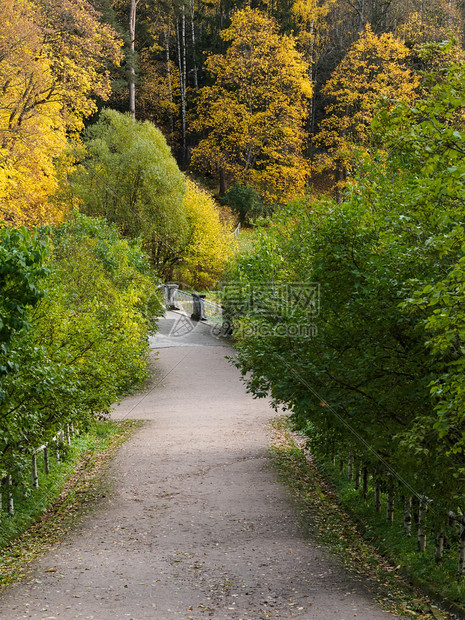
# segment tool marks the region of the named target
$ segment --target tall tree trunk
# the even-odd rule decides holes
[[[37,465],[37,454],[33,453],[31,460],[32,472],[32,482],[33,488],[39,488],[38,468]]]
[[[170,56],[169,37],[169,29],[165,22],[164,27],[164,32],[165,54],[166,68],[168,84],[170,107],[170,124],[171,136],[175,135],[174,134],[174,126],[173,103],[173,89],[172,85],[171,62]]]
[[[368,490],[368,476],[369,476],[368,472],[368,468],[364,465],[362,472],[362,491],[364,500],[368,499],[367,498]]]
[[[389,523],[394,521],[394,495],[392,491],[393,490],[389,490],[387,494],[386,515],[386,519]]]
[[[365,0],[360,0],[359,4],[360,8],[359,13],[359,21],[360,19],[359,26],[360,32],[364,29],[366,24],[365,7]]]
[[[47,476],[50,472],[49,455],[49,453],[48,446],[45,446],[43,451],[44,461],[44,471]]]
[[[426,548],[426,537],[425,524],[426,506],[426,501],[423,497],[419,502],[418,523],[418,532],[417,536],[418,546],[418,552],[425,552]]]
[[[353,465],[354,461],[352,453],[349,453],[348,462],[347,477],[349,481],[352,481],[353,479]]]
[[[135,43],[136,21],[136,17],[137,7],[140,0],[131,0],[129,25],[130,47],[130,53],[131,57],[130,59],[129,82],[129,112],[135,120],[135,78],[136,74],[135,67]]]
[[[375,501],[375,509],[379,514],[381,511],[381,492],[380,488],[378,484],[376,484],[375,487],[375,497],[374,495]]]
[[[460,581],[462,580],[465,570],[465,525],[462,521],[460,529],[459,546],[459,551],[457,571],[457,580]]]
[[[222,166],[219,170],[219,190],[220,196],[224,195],[226,191],[226,185],[225,172],[223,167]]]
[[[8,475],[5,480],[6,490],[6,501],[8,514],[11,516],[14,516],[15,512],[13,494],[12,490],[13,486],[13,483],[11,475]]]
[[[411,516],[412,502],[412,497],[406,497],[404,503],[404,531],[407,536],[411,536],[412,514]]]
[[[435,558],[436,563],[440,563],[443,560],[444,546],[445,537],[444,532],[441,528],[441,530],[438,534],[436,539]]]
[[[197,92],[199,88],[198,79],[198,71],[196,55],[196,44],[195,27],[195,23],[194,16],[195,18],[194,5],[194,0],[191,0],[190,5],[191,32],[192,42],[193,71],[194,77],[194,87]]]
[[[180,78],[181,104],[182,145],[182,155],[181,157],[182,165],[185,166],[187,158],[186,119],[186,91],[187,87],[186,82],[187,78],[186,57],[185,34],[185,8],[184,5],[182,9],[181,26],[178,19],[176,29],[177,33],[178,63]]]
[[[311,38],[309,58],[309,78],[313,88],[312,96],[310,99],[309,117],[308,122],[309,132],[312,137],[314,128],[315,100],[315,73],[314,44],[314,21],[312,20],[310,27],[310,32]]]

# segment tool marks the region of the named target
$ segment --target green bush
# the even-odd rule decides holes
[[[80,210],[91,216],[100,216],[117,225],[120,232],[128,239],[140,236],[154,266],[161,274],[170,269],[172,260],[185,245],[190,235],[183,200],[186,188],[184,176],[179,169],[161,132],[149,121],[141,122],[114,110],[103,110],[97,122],[87,129],[84,136],[84,148],[75,155],[77,163],[65,183],[63,191],[65,197],[69,192],[78,199]]]
[[[0,470],[11,473],[17,482],[28,475],[31,451],[54,437],[67,424],[86,426],[94,417],[104,415],[120,395],[145,378],[148,347],[147,334],[154,326],[154,317],[162,312],[161,301],[139,242],[129,242],[121,238],[115,229],[103,220],[97,220],[81,215],[75,215],[66,223],[55,229],[42,231],[41,244],[50,248],[46,266],[49,274],[37,280],[37,289],[44,291],[42,299],[24,304],[23,309],[29,328],[15,330],[8,347],[0,350],[1,366],[9,370],[2,378],[3,400],[0,404]]]
[[[342,204],[315,202],[310,209],[297,203],[281,210],[266,227],[258,228],[255,249],[235,261],[230,274],[232,291],[229,302],[243,316],[236,321],[237,360],[252,392],[258,396],[271,395],[275,402],[291,410],[298,427],[308,432],[315,452],[325,455],[350,453],[369,468],[383,490],[429,496],[435,508],[428,513],[429,528],[437,532],[448,511],[463,512],[465,477],[464,355],[465,347],[465,233],[463,225],[463,207],[465,196],[465,165],[463,157],[465,91],[461,66],[444,70],[443,81],[412,107],[402,103],[389,113],[380,113],[374,137],[379,147],[361,157],[359,174]],[[318,316],[305,296],[315,282],[320,286],[321,310]],[[318,335],[306,329],[314,322]]]
[[[249,185],[245,185],[240,183],[235,183],[225,194],[222,199],[222,203],[230,207],[237,215],[241,224],[249,224],[257,218],[271,213],[273,209],[265,207],[259,194],[255,188]]]

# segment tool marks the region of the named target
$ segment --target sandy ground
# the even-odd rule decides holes
[[[265,402],[252,399],[239,379],[239,372],[224,357],[234,353],[224,342],[211,336],[207,326],[201,324],[188,334],[189,324],[177,314],[170,312],[153,344],[156,371],[149,389],[125,399],[113,414],[115,418],[147,419],[146,424],[119,450],[109,473],[113,488],[77,526],[68,539],[37,561],[26,580],[5,590],[0,597],[0,619],[11,620],[24,618],[169,620],[191,618],[239,619],[296,618],[379,620],[390,617],[378,608],[372,596],[323,549],[304,536],[286,490],[280,485],[269,462],[267,425],[274,413]]]

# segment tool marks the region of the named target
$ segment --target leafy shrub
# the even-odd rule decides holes
[[[210,194],[192,181],[187,180],[187,189],[184,200],[184,205],[190,233],[188,243],[183,252],[180,265],[176,270],[176,274],[179,279],[195,289],[202,290],[215,286],[219,279],[225,267],[227,259],[231,254],[233,247],[232,226],[221,220],[218,208]]]
[[[381,113],[375,126],[379,147],[359,163],[359,174],[344,203],[320,202],[305,210],[299,204],[282,209],[268,229],[259,229],[254,250],[236,260],[229,276],[238,290],[233,291],[241,317],[236,325],[239,364],[251,391],[259,397],[270,393],[275,402],[292,410],[297,427],[310,433],[313,450],[327,456],[349,453],[369,470],[384,491],[426,495],[435,503],[428,515],[430,526],[439,528],[448,511],[461,512],[464,503],[465,465],[464,367],[465,335],[464,307],[465,235],[463,224],[463,205],[465,194],[465,167],[463,156],[465,93],[461,66],[444,70],[444,80],[413,106],[401,103],[393,110]],[[322,304],[319,316],[315,317],[301,290],[318,282]],[[294,282],[300,284],[292,304],[288,298]],[[306,328],[314,321],[318,331],[314,337]]]
[[[162,274],[170,268],[173,255],[177,255],[179,247],[184,247],[188,232],[183,200],[185,189],[185,180],[174,159],[162,133],[150,121],[140,122],[113,110],[104,110],[96,123],[88,128],[84,136],[84,149],[76,155],[79,161],[66,183],[65,191],[70,191],[78,199],[80,210],[91,216],[103,216],[109,221],[116,224],[123,235],[129,238],[140,236],[155,268]]]
[[[46,263],[48,275],[39,272],[36,284],[37,290],[46,292],[41,299],[25,298],[22,308],[29,328],[15,329],[8,347],[0,350],[1,366],[9,370],[2,378],[3,400],[0,404],[0,470],[11,472],[17,480],[26,474],[32,450],[50,439],[67,424],[86,425],[93,417],[106,414],[116,398],[146,377],[147,332],[154,327],[154,317],[162,311],[155,281],[151,275],[139,242],[129,242],[121,238],[115,229],[103,220],[97,220],[77,214],[57,229],[42,231],[41,246],[48,246],[49,254]],[[39,241],[31,242],[30,256],[34,257],[35,247]],[[45,256],[35,260],[43,268]],[[32,285],[30,281],[23,284],[23,290]]]
[[[241,224],[249,224],[258,217],[269,214],[271,209],[265,207],[257,190],[253,187],[249,185],[244,185],[240,183],[235,183],[225,194],[222,199],[223,204],[229,206],[237,215]]]

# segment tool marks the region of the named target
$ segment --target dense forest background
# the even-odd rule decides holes
[[[229,139],[236,134],[236,128],[224,113],[205,103],[205,89],[219,84],[230,92],[242,88],[238,67],[226,53],[234,42],[242,37],[241,47],[259,48],[262,61],[275,51],[263,48],[257,28],[246,34],[248,24],[242,23],[229,37],[224,35],[237,11],[252,7],[272,19],[279,36],[291,38],[303,62],[310,86],[305,93],[305,106],[292,130],[301,124],[304,134],[296,148],[306,161],[298,164],[305,171],[306,181],[324,189],[346,175],[345,166],[333,160],[324,162],[324,154],[335,149],[334,124],[347,135],[353,132],[351,127],[341,128],[341,118],[374,106],[367,103],[367,91],[374,90],[375,98],[411,96],[414,84],[407,72],[429,69],[435,60],[421,52],[425,44],[453,39],[461,48],[464,34],[465,3],[455,0],[436,0],[417,2],[405,0],[273,0],[260,2],[220,0],[156,2],[101,0],[97,7],[125,39],[124,60],[114,77],[111,105],[125,112],[132,106],[129,92],[133,79],[136,93],[132,103],[137,118],[149,119],[162,129],[181,167],[193,166],[205,174],[226,174],[227,179],[220,179],[222,193],[236,179],[250,182],[250,176],[240,174],[247,165],[241,161],[241,171],[215,157],[210,140],[208,161],[200,161],[198,147],[215,122],[220,124]],[[354,58],[354,45],[363,38],[369,27],[372,37]],[[217,90],[213,95],[227,105],[228,115],[243,118]],[[289,55],[280,68],[282,80],[292,71]],[[226,54],[226,63],[212,68],[212,59]],[[294,178],[294,188],[301,192],[304,184]],[[380,71],[383,75],[381,80],[373,79]],[[248,22],[253,21],[253,12],[249,12]],[[134,21],[134,28],[129,26],[131,14]],[[210,116],[210,121],[201,118],[206,114]],[[252,181],[263,194],[260,184]],[[214,144],[221,142],[217,135]]]
[[[128,80],[132,67],[136,67],[136,117],[153,120],[162,129],[180,158],[189,156],[183,149],[183,104],[185,99],[186,109],[186,145],[188,149],[195,146],[198,138],[192,128],[198,90],[212,82],[204,63],[210,54],[224,53],[228,45],[220,33],[230,26],[233,12],[248,6],[258,9],[276,20],[280,33],[294,36],[299,50],[308,64],[308,73],[314,87],[309,105],[308,132],[308,148],[312,143],[312,137],[325,114],[328,99],[322,88],[368,24],[376,35],[391,33],[403,41],[411,49],[422,42],[446,40],[452,34],[462,43],[465,14],[465,2],[434,0],[427,2],[412,2],[408,0],[296,0],[260,2],[246,1],[205,0],[133,2],[136,19],[134,49],[131,53],[129,23],[130,1],[95,0],[94,5],[126,40],[125,59],[119,72],[115,73],[114,91],[111,102],[122,111],[129,110]]]
[[[152,122],[162,131],[181,169],[196,172],[222,195],[238,184],[255,189],[265,208],[306,193],[309,186],[338,193],[344,186],[353,166],[352,146],[366,144],[367,130],[380,100],[411,100],[418,91],[418,73],[445,63],[428,45],[447,40],[455,42],[448,60],[460,59],[464,34],[465,4],[458,0],[432,0],[424,3],[407,0],[295,0],[260,2],[217,0],[153,1],[131,0],[21,0],[5,0],[0,9],[0,157],[0,201],[2,218],[8,223],[33,225],[61,220],[70,203],[57,190],[75,159],[69,155],[69,144],[77,142],[84,127],[96,120],[98,111],[105,107],[131,113],[137,120]]]

